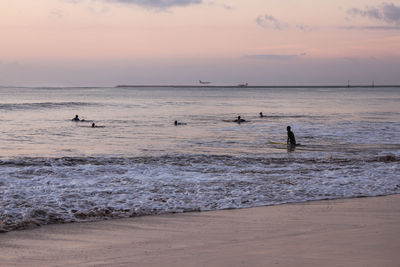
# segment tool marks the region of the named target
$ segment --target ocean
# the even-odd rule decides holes
[[[89,221],[157,214],[239,208],[330,199],[376,196],[400,193],[400,88],[381,87],[367,88],[304,88],[283,88],[135,87],[101,88],[20,88],[0,87],[0,232],[27,228],[46,224]],[[287,136],[286,128],[290,124],[300,146],[289,150],[285,144]],[[233,122],[239,115],[247,121],[240,124]],[[76,115],[85,121],[75,122],[70,120]],[[174,125],[175,119],[183,124]],[[93,121],[98,127],[91,127]]]

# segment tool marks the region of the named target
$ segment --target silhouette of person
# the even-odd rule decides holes
[[[186,125],[186,123],[180,122],[179,123],[176,119],[174,122],[175,127],[176,126],[181,125]]]
[[[260,117],[264,117],[263,113],[261,112],[259,113]]]
[[[80,121],[80,119],[78,115],[74,115],[76,116],[71,120],[74,121]]]
[[[94,128],[96,127],[95,123],[93,122],[91,127]]]
[[[238,116],[237,119],[236,119],[232,122],[242,123],[240,122],[245,122],[245,120],[240,117],[242,116]]]
[[[289,126],[287,126],[287,133],[288,137],[287,140],[287,144],[294,148],[297,144],[296,143],[295,135],[294,134],[291,130],[291,127]]]

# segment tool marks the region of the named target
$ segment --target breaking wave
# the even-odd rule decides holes
[[[127,158],[117,157],[14,158],[0,160],[1,171],[0,188],[2,193],[0,197],[0,231],[6,231],[53,223],[90,221],[155,214],[251,207],[256,206],[315,200],[384,195],[400,193],[400,159],[398,155],[387,154],[368,158],[340,157],[311,158],[283,156],[266,158],[258,156],[186,155],[171,155]]]

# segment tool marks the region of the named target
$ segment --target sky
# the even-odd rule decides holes
[[[156,85],[166,84],[183,85],[197,85],[199,80],[209,81],[214,85],[233,85],[246,82],[252,85],[345,85],[349,79],[352,84],[400,84],[400,0],[385,1],[369,0],[161,0],[0,0],[0,85],[7,86],[114,86],[119,84]]]

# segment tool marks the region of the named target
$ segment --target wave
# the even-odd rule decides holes
[[[400,193],[400,159],[398,155],[387,154],[365,158],[349,157],[304,158],[295,156],[269,157],[210,155],[169,155],[142,157],[71,157],[49,158],[17,158],[0,160],[0,232],[27,228],[44,224],[89,221],[156,214],[249,207],[315,200],[384,195]]]
[[[331,155],[324,157],[288,157],[284,155],[275,157],[251,156],[212,155],[206,155],[202,154],[196,155],[177,155],[148,156],[142,157],[70,157],[48,158],[42,157],[26,157],[7,159],[0,159],[0,166],[18,167],[37,166],[63,166],[68,167],[82,165],[106,166],[113,165],[121,165],[144,164],[155,165],[160,164],[164,165],[167,164],[183,166],[197,164],[219,164],[221,163],[239,167],[242,165],[255,164],[273,164],[282,165],[290,163],[305,164],[326,164],[351,163],[355,164],[365,162],[400,162],[400,156],[391,154],[376,156],[367,156],[359,157],[355,156],[349,157],[341,156],[335,157]]]
[[[94,106],[98,105],[94,103],[82,102],[39,102],[37,103],[6,103],[0,104],[0,110],[28,110],[49,109],[56,108],[71,107]]]

